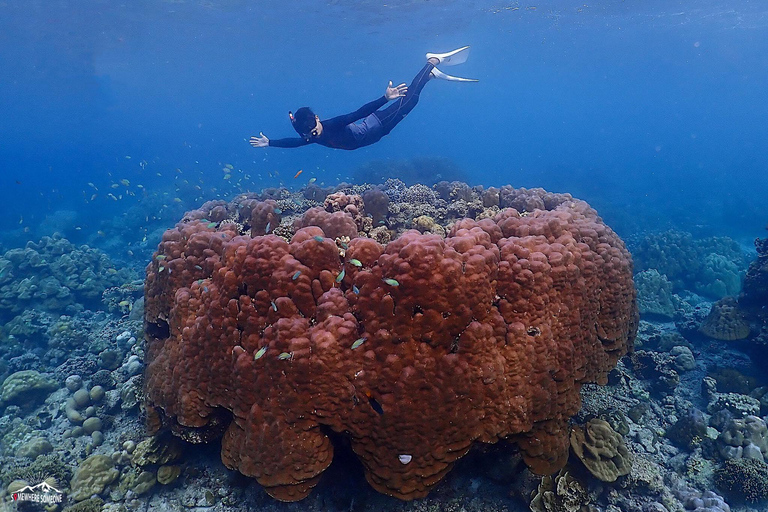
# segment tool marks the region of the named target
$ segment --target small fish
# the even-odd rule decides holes
[[[347,243],[342,241],[338,244],[342,247],[341,248],[345,250],[345,251],[349,249],[349,247]]]
[[[156,256],[156,259],[161,260],[167,259],[165,258],[168,256],[161,254],[160,254]]]
[[[352,289],[355,294],[359,294],[360,292],[359,288],[355,285],[353,285]]]
[[[349,263],[358,268],[362,267],[362,263],[358,260],[353,258],[349,260]]]
[[[111,193],[109,193],[108,196],[109,197],[114,200],[116,201],[119,199]]]
[[[194,268],[198,270],[203,270],[203,268],[199,265],[195,265]]]
[[[271,228],[271,222],[268,222],[266,226],[265,231],[267,233],[269,233]]]
[[[124,301],[119,302],[118,306],[122,307],[126,307],[130,306],[130,302],[126,300],[122,300]]]
[[[391,278],[385,278],[383,280],[385,284],[395,287],[398,287],[400,283],[396,280]]]
[[[335,278],[336,283],[340,283],[344,278],[345,274],[345,269],[342,269],[340,273],[337,275],[336,280]]]
[[[278,215],[282,214],[282,210],[279,208],[275,208],[274,211],[274,213]]]
[[[225,166],[226,168],[231,170],[233,169],[233,165],[231,164],[226,164]]]
[[[228,180],[231,179],[231,174],[225,174],[223,178],[224,180]]]
[[[161,266],[160,265],[158,272],[163,272],[165,269],[165,267]]]
[[[122,185],[127,187],[130,186],[130,181],[127,179],[121,179],[120,182]]]
[[[276,304],[274,300],[271,301],[271,306],[274,312],[275,310],[275,313],[278,309]]]
[[[254,354],[254,360],[257,360],[264,356],[267,350],[267,348],[266,346],[261,348]]]
[[[352,344],[351,349],[354,350],[360,347],[367,339],[368,338],[362,337],[358,339]]]
[[[111,188],[115,189],[119,188],[119,185],[117,183],[113,183],[111,186]]]
[[[412,456],[408,454],[402,454],[398,456],[398,458],[401,464],[406,465],[410,463],[412,459]]]
[[[90,199],[92,202],[95,198],[96,200],[97,194],[92,194],[92,195]]]
[[[292,359],[293,355],[292,353],[287,352],[283,352],[278,356],[278,360],[287,360]]]
[[[366,395],[369,401],[369,404],[374,410],[376,412],[380,415],[384,415],[384,411],[381,405],[376,399],[372,397],[372,395],[370,391],[366,391]]]
[[[212,222],[208,223],[207,227],[210,228],[214,228],[218,225],[217,224],[216,222]]]
[[[316,180],[316,178],[315,177],[311,178],[308,182],[310,184],[314,183]]]
[[[196,281],[196,283],[198,286],[202,284],[205,281],[202,279],[200,279]]]
[[[313,237],[315,241],[319,242],[323,242],[324,240],[324,238],[322,236],[316,235]]]
[[[295,281],[301,274],[301,270],[297,271],[293,274],[292,279],[293,280]]]
[[[209,291],[208,287],[204,286],[203,289],[203,291],[207,293]]]
[[[294,179],[298,178],[303,172],[303,170],[300,170],[294,175]]]

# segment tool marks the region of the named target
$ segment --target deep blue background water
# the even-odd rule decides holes
[[[138,240],[140,230],[153,234],[146,212],[157,212],[156,226],[172,226],[182,213],[207,199],[280,184],[298,188],[313,176],[328,184],[349,178],[359,166],[380,159],[399,161],[421,156],[444,157],[459,166],[469,184],[527,186],[572,193],[590,202],[620,234],[675,226],[702,234],[725,234],[746,240],[762,235],[768,216],[768,101],[768,6],[764,2],[699,0],[555,2],[297,0],[278,2],[212,1],[62,1],[0,2],[0,196],[0,241],[6,248],[57,230],[72,238],[98,244],[111,236]],[[423,64],[426,51],[445,51],[467,44],[473,45],[469,62],[443,71],[482,80],[477,85],[430,81],[416,110],[393,133],[374,146],[351,152],[312,147],[291,150],[250,148],[247,138],[261,131],[273,138],[293,135],[286,112],[309,104],[324,118],[348,112],[382,94],[388,80],[409,82]],[[225,163],[234,166],[233,180],[223,181]]]

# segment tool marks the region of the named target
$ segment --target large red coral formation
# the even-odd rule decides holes
[[[447,238],[409,230],[385,246],[365,237],[353,238],[343,257],[330,234],[313,225],[298,230],[289,243],[275,235],[240,237],[232,226],[192,220],[167,231],[147,271],[146,293],[147,351],[146,390],[151,431],[166,425],[179,430],[219,428],[223,410],[232,416],[222,440],[222,460],[229,467],[256,478],[273,497],[291,502],[307,496],[334,455],[325,428],[348,436],[373,488],[404,500],[425,496],[476,441],[491,443],[507,437],[517,442],[531,470],[551,474],[564,465],[568,454],[568,419],[580,409],[580,386],[587,382],[603,383],[619,357],[631,349],[638,322],[630,256],[622,242],[585,202],[538,190],[528,199],[516,194],[520,203],[548,206],[521,214],[509,208],[493,219],[457,221]]]

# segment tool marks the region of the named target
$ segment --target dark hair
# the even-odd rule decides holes
[[[293,126],[299,135],[306,136],[316,125],[315,113],[308,107],[301,107],[293,114],[292,121]]]

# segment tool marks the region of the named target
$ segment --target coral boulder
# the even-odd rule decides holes
[[[243,236],[232,225],[196,220],[193,214],[166,233],[147,271],[146,299],[147,366],[145,384],[150,432],[168,429],[188,440],[206,441],[221,435],[223,463],[257,479],[271,496],[290,502],[306,497],[332,461],[334,447],[326,431],[344,434],[362,463],[369,483],[382,493],[408,500],[426,495],[475,442],[493,443],[505,437],[517,442],[530,469],[542,474],[556,472],[568,459],[570,417],[580,409],[579,391],[584,382],[604,383],[619,357],[631,349],[638,321],[630,257],[622,242],[585,202],[539,190],[515,197],[522,203],[541,207],[521,214],[510,207],[491,219],[457,221],[446,238],[408,230],[384,246],[369,238],[355,237],[343,248],[321,228],[304,222],[289,242],[275,235]]]

